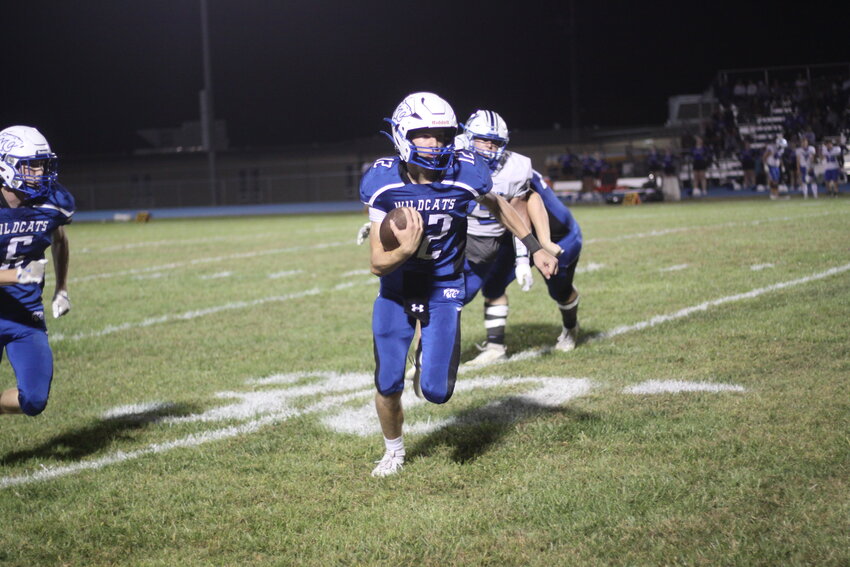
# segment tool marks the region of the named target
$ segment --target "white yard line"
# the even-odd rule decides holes
[[[127,270],[90,275],[71,278],[71,282],[79,282],[131,275],[130,276],[175,269],[183,269],[199,265],[235,260],[248,259],[271,255],[312,250],[317,250],[336,247],[351,244],[347,242],[333,242],[310,245],[240,253],[220,256],[192,259],[184,261]]]
[[[66,335],[59,333],[51,334],[50,339],[51,343],[69,340],[78,340],[101,337],[119,332],[148,327],[175,321],[186,321],[227,311],[250,308],[270,303],[279,303],[358,285],[376,285],[378,280],[370,279],[362,282],[349,282],[337,285],[329,289],[314,288],[289,294],[264,297],[247,301],[239,301],[211,307],[174,314],[167,314],[149,318],[138,322],[128,322],[117,325],[110,325],[100,330],[77,333],[70,335]]]
[[[850,270],[850,263],[843,266],[836,267],[812,275],[755,289],[742,293],[719,298],[688,307],[672,313],[656,316],[644,321],[630,325],[619,326],[609,331],[600,333],[589,338],[588,342],[602,339],[606,339],[637,330],[642,330],[663,323],[687,317],[695,313],[706,311],[710,308],[742,300],[755,298],[764,294],[808,283],[842,273]]]

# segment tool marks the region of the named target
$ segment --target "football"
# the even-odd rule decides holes
[[[404,212],[405,207],[400,207],[390,210],[383,220],[380,226],[379,236],[384,250],[388,251],[396,249],[400,244],[390,226],[390,220],[393,220],[399,229],[404,229],[406,226],[406,218]],[[416,214],[420,214],[414,208],[407,208]]]

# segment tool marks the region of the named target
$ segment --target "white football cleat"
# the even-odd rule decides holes
[[[403,468],[404,462],[404,454],[399,454],[395,451],[391,451],[387,450],[381,460],[376,461],[377,465],[373,470],[370,476],[377,477],[384,477],[396,474]]]
[[[570,329],[563,327],[562,332],[558,338],[555,349],[562,352],[569,352],[575,348],[577,340],[579,328],[577,324],[576,326]]]
[[[506,346],[502,344],[500,344],[485,342],[483,346],[475,345],[482,351],[475,358],[465,363],[465,366],[470,367],[474,367],[486,365],[507,359]]]

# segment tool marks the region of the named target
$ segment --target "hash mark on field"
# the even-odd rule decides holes
[[[277,279],[303,273],[303,270],[291,270],[278,272],[269,274],[268,277],[272,279]]]
[[[207,280],[227,278],[232,276],[234,272],[227,271],[219,272],[211,274],[203,275],[199,275],[199,279],[203,280]]]
[[[597,271],[605,267],[603,264],[600,264],[591,262],[578,268],[574,271],[579,274],[583,273],[587,273]]]
[[[634,394],[657,394],[670,393],[693,392],[720,392],[725,391],[744,392],[747,390],[739,385],[719,383],[701,382],[689,382],[673,380],[664,381],[652,380],[625,388],[623,393]]]
[[[680,265],[675,265],[664,268],[659,269],[660,272],[670,272],[683,270],[688,268],[690,264],[678,264]]]
[[[763,264],[758,264],[750,266],[751,271],[760,271],[768,268],[772,268],[776,266],[772,263],[767,263]]]

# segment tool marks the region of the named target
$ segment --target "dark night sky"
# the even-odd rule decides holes
[[[462,121],[476,108],[492,108],[503,114],[511,129],[529,130],[571,125],[567,1],[544,0],[427,2],[326,0],[305,1],[209,0],[216,118],[226,120],[232,147],[257,147],[340,141],[374,134],[404,94],[418,90],[433,90],[448,99]],[[145,128],[173,127],[198,118],[198,92],[203,85],[199,0],[47,0],[3,6],[3,84],[0,100],[0,124],[28,123],[41,129],[58,153],[68,155],[130,151],[147,145],[135,131]],[[840,62],[850,60],[841,10],[816,3],[782,11],[777,3],[715,2],[576,1],[581,125],[617,126],[659,124],[666,118],[668,96],[703,92],[719,69]]]

